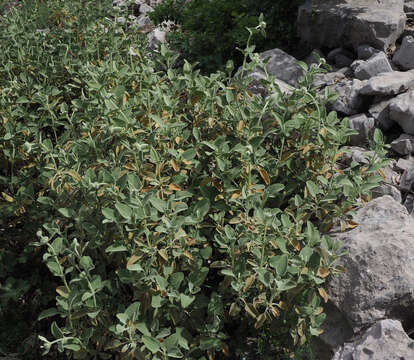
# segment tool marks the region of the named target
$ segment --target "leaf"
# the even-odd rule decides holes
[[[72,218],[74,215],[74,213],[73,209],[67,208],[59,208],[58,210],[60,214],[61,214],[65,217],[68,218]]]
[[[254,282],[256,277],[255,275],[252,275],[250,276],[246,279],[245,284],[243,288],[243,292],[246,292],[251,286]]]
[[[182,188],[179,186],[173,183],[169,184],[169,190],[172,191],[182,191]]]
[[[247,313],[252,317],[256,319],[256,318],[258,314],[257,310],[253,307],[253,305],[246,303],[245,308],[244,308]]]
[[[191,161],[195,157],[197,153],[195,149],[188,149],[181,154],[182,158],[186,160],[187,161]]]
[[[72,177],[79,182],[81,182],[82,178],[77,172],[71,169],[71,170],[66,171],[66,173],[70,175]]]
[[[67,290],[64,286],[60,286],[56,288],[56,292],[61,296],[65,298],[68,298],[69,296],[68,292],[67,294]]]
[[[325,267],[320,267],[318,270],[317,275],[322,278],[325,278],[329,276],[330,275],[330,271],[329,268]]]
[[[168,259],[168,253],[166,249],[160,249],[158,252],[158,253],[161,257],[162,258],[166,261],[168,261],[169,257]]]
[[[94,265],[91,257],[89,256],[82,256],[79,262],[81,267],[85,270],[88,271],[94,269],[95,266]]]
[[[267,185],[271,184],[270,183],[270,179],[268,174],[266,170],[260,167],[258,169],[260,175],[266,184]]]
[[[141,258],[141,256],[133,255],[132,255],[128,261],[126,267],[127,269],[137,261]]]
[[[318,291],[320,295],[326,304],[328,301],[328,296],[326,292],[323,288],[318,288]]]
[[[4,192],[1,193],[3,198],[8,202],[14,202],[14,198],[10,196]]]
[[[119,252],[126,251],[128,250],[126,246],[119,244],[113,244],[106,248],[105,252],[109,253],[114,252]]]
[[[144,335],[143,337],[142,335],[142,340],[146,348],[152,352],[153,354],[157,353],[160,349],[160,342],[156,339],[152,337]]]
[[[114,210],[109,208],[102,208],[102,213],[106,219],[110,220],[114,222],[116,221],[116,218]]]
[[[121,216],[127,220],[129,220],[130,219],[132,214],[132,210],[128,205],[117,202],[115,205],[116,209],[117,209]]]
[[[49,308],[49,309],[42,311],[38,317],[37,321],[38,320],[39,321],[46,318],[54,316],[60,313],[59,312],[56,308]]]
[[[257,317],[255,325],[254,324],[255,329],[258,329],[262,327],[266,320],[266,317],[264,313],[262,314],[261,314]]]
[[[284,255],[274,256],[269,259],[269,265],[276,269],[277,274],[281,277],[286,273],[288,265],[288,257],[285,253]]]
[[[181,305],[184,309],[186,308],[195,300],[195,296],[190,295],[190,296],[184,294],[180,294],[180,299]]]
[[[149,200],[153,207],[155,208],[163,214],[166,208],[166,202],[162,200],[155,197],[150,197]]]
[[[309,180],[309,181],[306,182],[306,186],[309,192],[313,198],[315,198],[317,194],[321,193],[321,189],[313,182]]]
[[[175,161],[172,159],[171,158],[170,163],[176,173],[177,172],[179,171],[179,168]]]

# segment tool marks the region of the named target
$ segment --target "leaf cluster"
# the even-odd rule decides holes
[[[375,174],[385,163],[378,156],[362,167],[356,163],[341,169],[337,163],[351,130],[324,106],[333,96],[319,97],[312,86],[312,76],[322,68],[309,68],[296,91],[283,95],[268,73],[261,84],[267,88],[268,98],[252,95],[245,72],[265,65],[252,50],[251,38],[265,27],[263,22],[249,30],[242,71],[233,78],[234,66],[228,61],[226,71],[204,76],[187,61],[182,68],[173,68],[177,57],[164,45],[158,54],[147,54],[145,40],[133,30],[119,28],[107,15],[107,9],[74,1],[69,5],[57,1],[49,3],[46,9],[38,3],[2,20],[7,31],[0,35],[0,160],[3,166],[0,175],[2,226],[23,230],[32,237],[13,248],[6,240],[3,247],[26,263],[39,256],[51,275],[45,278],[54,292],[44,292],[46,299],[55,298],[51,306],[39,313],[38,320],[48,325],[51,331],[40,336],[45,354],[56,350],[67,357],[111,359],[114,354],[140,359],[199,359],[242,358],[250,346],[240,338],[258,338],[265,330],[274,345],[271,351],[288,356],[319,333],[324,318],[323,303],[328,300],[323,285],[329,275],[343,270],[334,263],[340,254],[340,245],[326,235],[336,217],[341,219],[346,227],[356,226],[348,217],[358,201],[369,199],[369,190],[382,179]],[[36,29],[38,16],[45,20],[47,32]],[[378,152],[382,141],[377,132]],[[37,285],[24,277],[29,287]],[[11,275],[2,269],[1,278]]]

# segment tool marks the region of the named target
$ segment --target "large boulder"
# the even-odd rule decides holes
[[[360,225],[347,232],[332,232],[331,237],[335,240],[340,240],[346,253],[338,262],[348,270],[344,273],[331,279],[326,288],[330,300],[337,310],[344,315],[355,333],[373,324],[377,321],[386,318],[392,318],[404,321],[413,318],[414,314],[414,218],[409,215],[406,208],[388,195],[373,200],[357,210],[353,220]]]
[[[362,338],[352,343],[344,344],[335,354],[332,360],[407,360],[414,359],[414,342],[405,332],[400,322],[396,320],[387,319],[379,321],[365,332]]]
[[[335,0],[317,1],[307,0],[307,2],[299,8],[297,25],[299,35],[303,41],[316,48],[328,47],[333,48],[342,46],[357,49],[359,45],[366,44],[381,50],[386,50],[390,47],[394,46],[395,42],[403,32],[405,27],[406,17],[403,9],[405,0]]]
[[[400,47],[396,52],[393,57],[393,62],[405,70],[409,70],[414,69],[414,38],[411,36],[405,36]]]

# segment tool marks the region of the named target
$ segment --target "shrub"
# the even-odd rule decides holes
[[[283,0],[279,1],[269,0],[260,1],[250,0],[193,0],[189,1],[183,0],[168,0],[157,6],[150,16],[153,21],[158,24],[166,20],[173,20],[179,25],[179,29],[169,34],[167,38],[172,46],[191,62],[198,62],[203,73],[208,73],[219,69],[223,70],[227,60],[232,59],[238,67],[244,59],[236,47],[243,47],[247,40],[249,34],[246,28],[256,26],[260,13],[266,14],[264,19],[267,24],[267,39],[260,36],[254,36],[253,40],[259,52],[273,48],[278,47],[289,52],[295,49],[298,42],[295,25],[297,9],[303,0]]]
[[[375,175],[385,161],[372,158],[365,168],[353,162],[348,169],[339,170],[335,165],[351,129],[325,108],[326,98],[319,98],[312,88],[312,76],[321,69],[312,67],[295,93],[283,96],[269,75],[263,82],[271,96],[264,98],[251,96],[245,76],[230,77],[234,68],[230,61],[225,71],[204,76],[187,61],[181,70],[173,68],[176,59],[165,46],[159,55],[148,55],[140,35],[118,27],[106,17],[106,8],[74,1],[69,4],[55,2],[26,8],[3,20],[7,30],[1,35],[0,102],[1,193],[0,211],[3,226],[22,229],[29,237],[13,239],[19,246],[3,241],[5,251],[27,265],[40,257],[54,278],[46,277],[43,285],[38,278],[24,277],[20,298],[36,286],[44,290],[39,321],[51,328],[40,336],[45,354],[55,348],[66,357],[110,359],[115,353],[142,359],[199,359],[242,358],[249,348],[246,338],[259,339],[266,333],[271,352],[290,357],[317,334],[325,317],[322,304],[328,298],[322,286],[328,276],[342,270],[335,265],[340,245],[321,232],[328,230],[336,216],[352,228],[348,215],[358,199],[365,199],[381,178]],[[244,54],[246,71],[264,65],[252,51],[249,38]],[[18,273],[1,268],[0,278],[18,277]],[[38,21],[49,28],[48,32],[36,32]],[[36,263],[32,274],[41,274],[41,265]],[[381,135],[375,135],[381,156]],[[44,309],[52,296],[55,303]],[[262,22],[250,35],[264,27]]]

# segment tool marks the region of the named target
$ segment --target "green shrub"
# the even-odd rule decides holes
[[[244,59],[235,47],[243,47],[247,40],[249,34],[246,28],[256,26],[261,13],[265,14],[265,20],[268,29],[266,38],[259,36],[254,36],[253,40],[259,52],[278,47],[289,52],[295,49],[298,42],[295,25],[297,8],[304,0],[282,0],[278,1],[270,0],[259,1],[253,0],[167,0],[156,7],[154,12],[150,13],[151,18],[157,25],[165,20],[173,20],[179,25],[179,29],[169,34],[167,38],[172,46],[181,53],[190,62],[198,62],[203,73],[209,73],[218,69],[223,69],[228,59],[232,59],[238,67]]]
[[[327,298],[322,286],[328,276],[342,270],[335,265],[340,245],[321,233],[329,229],[334,218],[339,217],[345,222],[357,200],[366,197],[381,178],[375,175],[385,161],[372,159],[365,168],[355,163],[341,171],[334,165],[351,130],[324,106],[328,99],[318,97],[312,87],[312,76],[321,69],[313,67],[304,78],[299,89],[289,96],[281,94],[269,75],[263,84],[271,95],[265,99],[250,95],[246,77],[230,78],[234,66],[228,62],[227,71],[204,76],[187,61],[182,69],[174,69],[175,58],[165,46],[159,55],[147,55],[142,37],[130,30],[117,27],[106,16],[108,9],[78,1],[64,3],[56,1],[43,6],[35,2],[3,20],[6,31],[0,35],[0,104],[1,194],[0,210],[2,226],[21,230],[30,236],[10,242],[2,240],[2,248],[28,266],[40,256],[54,279],[25,276],[20,298],[35,286],[42,290],[43,303],[37,307],[40,323],[50,327],[50,333],[40,332],[45,353],[58,350],[65,357],[110,359],[115,353],[142,359],[198,359],[243,358],[250,349],[246,338],[260,339],[258,349],[265,349],[263,338],[270,344],[269,351],[280,356],[295,356],[312,336],[318,336],[324,318],[323,303]],[[248,43],[244,54],[246,71],[262,65]],[[1,267],[1,292],[9,291],[3,284],[7,276],[20,280],[17,273]],[[40,22],[51,31],[36,32]],[[43,274],[38,263],[31,274]],[[381,155],[381,136],[377,132],[378,151]],[[251,31],[252,36],[263,28],[264,24]],[[4,312],[10,303],[1,304]],[[44,308],[56,296],[54,304]],[[131,46],[137,55],[130,55]]]

